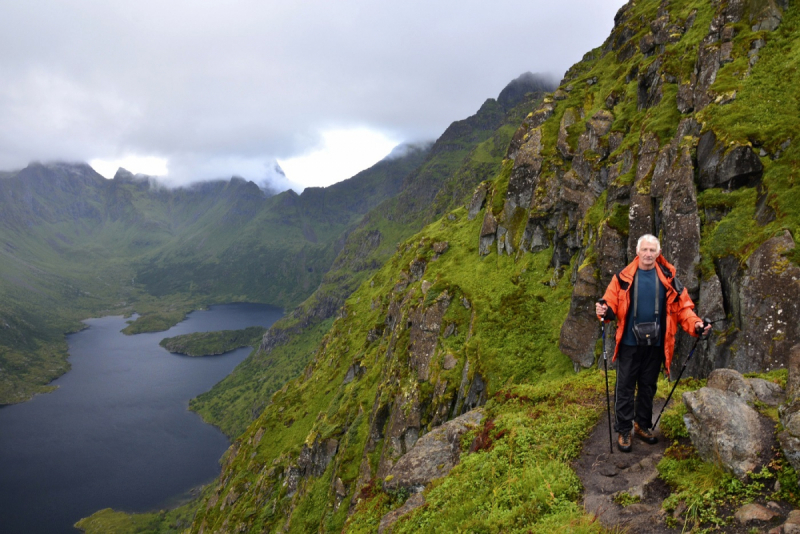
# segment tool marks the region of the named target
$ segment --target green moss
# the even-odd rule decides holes
[[[611,209],[611,213],[607,221],[609,226],[617,231],[621,236],[628,236],[630,223],[629,214],[630,206],[614,203]]]

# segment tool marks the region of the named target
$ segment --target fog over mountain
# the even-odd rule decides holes
[[[258,181],[275,179],[274,161],[295,157],[319,147],[325,131],[366,128],[397,142],[419,142],[433,139],[454,119],[471,114],[487,95],[495,95],[522,71],[551,72],[556,79],[587,50],[599,45],[610,30],[621,0],[582,0],[513,2],[501,1],[490,10],[476,1],[376,3],[362,1],[283,3],[237,0],[225,3],[88,1],[68,0],[56,3],[37,1],[4,3],[0,29],[0,124],[0,169],[22,168],[32,160],[113,160],[129,156],[165,159],[171,183],[238,175]]]

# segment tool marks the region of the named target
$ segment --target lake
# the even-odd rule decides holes
[[[251,326],[269,326],[282,316],[282,309],[258,304],[226,304],[191,313],[185,320],[168,331],[127,336],[120,332],[128,323],[120,316],[86,320],[87,329],[67,336],[72,370],[53,382],[59,390],[35,397],[29,402],[0,408],[0,534],[74,533],[73,523],[105,507],[131,512],[143,512],[168,507],[188,498],[190,490],[213,480],[220,472],[218,461],[229,445],[227,437],[188,409],[188,401],[226,377],[252,350],[246,347],[223,355],[195,358],[172,354],[159,346],[160,339],[193,332],[241,329]]]

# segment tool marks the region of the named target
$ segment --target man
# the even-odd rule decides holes
[[[601,301],[596,304],[596,313],[600,319],[606,321],[617,320],[616,347],[612,361],[617,361],[617,382],[615,398],[616,430],[618,434],[618,449],[623,452],[631,452],[631,432],[646,443],[655,444],[658,440],[651,431],[653,402],[657,387],[658,375],[663,362],[669,374],[678,324],[692,336],[707,334],[711,327],[693,312],[694,305],[686,290],[675,276],[675,269],[661,254],[660,243],[654,235],[644,234],[637,242],[637,257],[626,267],[614,276]]]

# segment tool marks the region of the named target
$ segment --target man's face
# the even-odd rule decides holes
[[[643,241],[640,245],[638,252],[638,255],[640,259],[639,263],[639,267],[645,270],[652,269],[655,265],[655,261],[659,254],[659,246],[655,243],[648,241]]]

